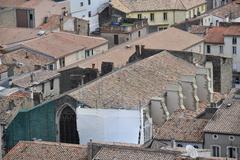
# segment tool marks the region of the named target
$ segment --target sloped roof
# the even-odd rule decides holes
[[[96,155],[93,159],[94,160],[112,160],[116,159],[123,160],[130,160],[128,159],[135,160],[175,160],[179,153],[177,152],[161,150],[157,150],[157,151],[150,150],[138,148],[131,148],[127,147],[123,148],[117,148],[103,147]]]
[[[35,38],[39,37],[38,36],[37,33],[41,30],[37,29],[21,28],[8,28],[0,27],[0,45],[7,45],[16,43],[28,40]]]
[[[196,44],[203,42],[204,39],[201,37],[181,30],[173,27],[166,30],[159,32],[155,32],[137,40],[127,42],[120,45],[112,48],[110,49],[106,52],[105,53],[90,57],[86,59],[73,64],[61,69],[65,69],[73,67],[78,66],[82,68],[91,68],[93,63],[94,65],[95,63],[95,67],[101,70],[101,64],[103,61],[108,62],[112,62],[114,63],[114,67],[120,67],[125,66],[129,59],[135,52],[135,45],[145,45],[145,48],[151,49],[181,51],[185,50],[188,48]]]
[[[224,44],[224,32],[228,29],[225,27],[212,27],[214,28],[210,28],[207,32],[206,36],[205,37],[205,41],[206,43],[217,44]]]
[[[148,11],[167,10],[187,10],[205,3],[207,2],[204,0],[112,0],[112,2],[111,3],[114,8],[126,13],[132,12],[143,11]]]
[[[206,125],[208,121],[209,120],[200,119],[192,118],[194,119],[182,118],[172,118],[167,121],[164,124],[164,125],[157,131],[155,139],[166,140],[170,140],[175,139],[176,141],[193,142],[203,142],[203,130]]]
[[[42,53],[46,54],[55,58],[60,58],[78,51],[86,49],[90,49],[103,45],[107,43],[107,40],[97,37],[93,37],[78,35],[73,34],[64,32],[53,32],[46,35],[36,39],[28,41],[22,44],[26,47]]]
[[[224,103],[218,110],[214,115],[210,121],[209,121],[204,130],[204,132],[218,133],[227,134],[233,134],[240,135],[240,126],[239,128],[240,120],[240,103],[239,99],[228,99],[228,100],[224,102]],[[230,105],[230,106],[227,105],[231,104]],[[234,90],[233,92],[235,92]]]
[[[228,27],[224,33],[225,36],[240,36],[240,25],[233,25],[229,27]]]
[[[56,77],[60,75],[57,71],[43,70],[39,70],[37,71],[32,73],[28,73],[20,76],[13,79],[12,83],[17,86],[20,87],[27,88],[32,86],[37,85],[48,80],[54,79]],[[33,78],[33,81],[31,80],[31,74]]]
[[[211,15],[218,17],[223,18],[225,18],[226,16],[230,16],[230,13],[233,19],[240,17],[240,5],[239,0],[235,0],[237,1],[234,1],[221,7],[217,8],[213,10],[211,10],[206,14]]]
[[[11,149],[8,153],[3,159],[4,160],[69,160],[86,160],[88,159],[87,150],[87,146],[73,144],[57,143],[53,142],[35,141],[20,141],[15,147]]]
[[[192,64],[182,59],[176,57],[165,51],[130,65],[90,83],[71,92],[69,95],[82,102],[92,107],[105,107],[107,108],[123,106],[127,108],[130,107],[136,107],[140,105],[146,105],[152,97],[158,96],[162,96],[164,94],[166,85],[171,81],[175,82],[184,74],[196,74],[196,67]]]

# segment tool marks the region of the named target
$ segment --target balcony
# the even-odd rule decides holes
[[[103,33],[130,33],[143,28],[148,26],[148,24],[147,19],[133,19],[127,18],[129,19],[123,19],[122,21],[118,22],[112,22],[104,25],[100,28],[100,32]]]

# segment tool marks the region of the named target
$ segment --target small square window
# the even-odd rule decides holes
[[[84,5],[83,2],[80,2],[80,6],[82,7]]]

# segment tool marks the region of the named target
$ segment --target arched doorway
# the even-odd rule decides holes
[[[79,138],[77,130],[76,121],[76,115],[74,111],[71,107],[65,107],[62,111],[60,117],[59,124],[60,122],[59,130],[60,128],[60,142],[67,143],[79,144]]]

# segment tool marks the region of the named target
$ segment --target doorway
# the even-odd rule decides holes
[[[60,128],[59,126],[60,132],[60,142],[66,143],[79,144],[79,138],[77,130],[76,118],[76,114],[73,109],[69,107],[65,107],[62,111],[60,117],[59,124],[60,122]]]

